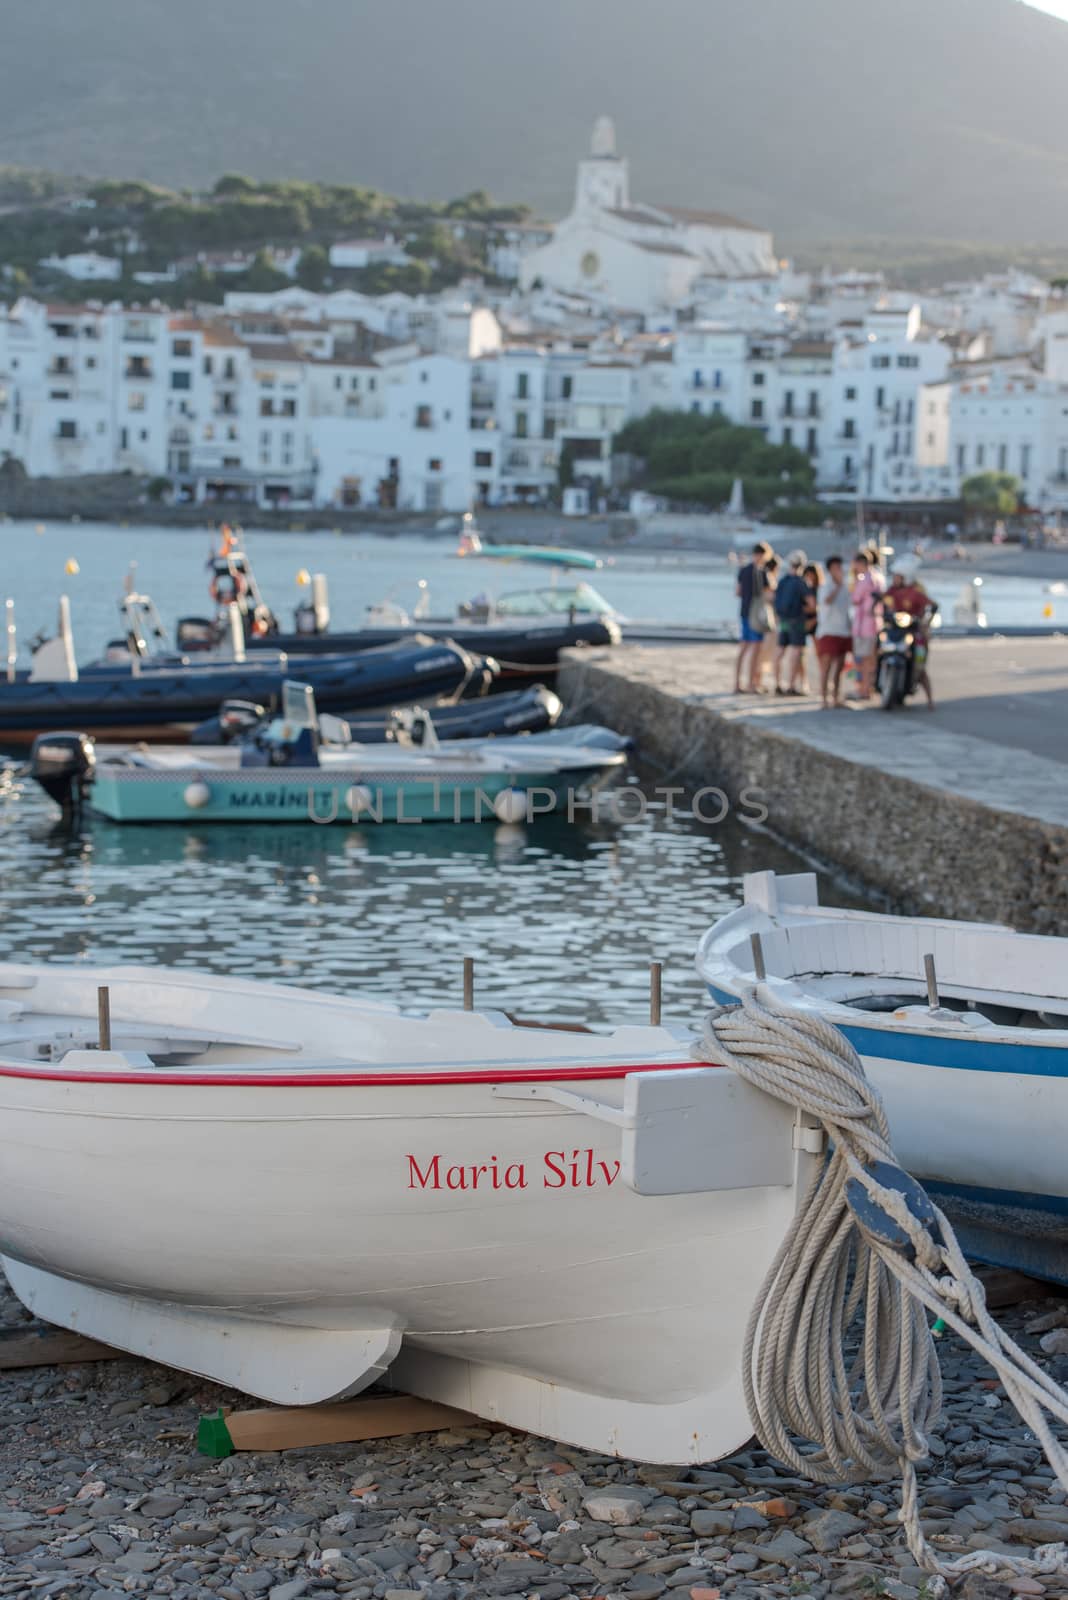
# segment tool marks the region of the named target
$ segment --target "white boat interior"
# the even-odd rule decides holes
[[[487,1063],[506,1071],[548,1059],[565,1063],[601,1058],[617,1062],[684,1059],[693,1037],[689,1028],[629,1025],[609,1031],[516,1024],[502,1011],[446,1010],[415,1014],[365,995],[346,999],[288,986],[137,966],[93,969],[2,964],[0,968],[0,1050],[5,1060],[37,1065],[63,1062],[89,1072],[100,1069],[98,987],[109,988],[111,1030],[108,1070],[180,1069],[209,1073],[220,1066],[245,1068],[257,1074],[370,1067],[409,1072]]]
[[[697,970],[711,986],[734,992],[736,984],[756,981],[752,935],[758,935],[767,978],[776,984],[783,999],[802,1007],[814,1005],[837,1025],[900,1026],[902,1011],[922,1013],[926,1024],[997,1030],[1000,1038],[1068,1044],[1068,976],[1063,939],[1020,933],[1000,925],[913,918],[820,906],[815,873],[782,876],[760,872],[745,879],[745,905],[712,927],[699,943]],[[932,1015],[924,963],[932,955],[938,996],[937,1014]]]

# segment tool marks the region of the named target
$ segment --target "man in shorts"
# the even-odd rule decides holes
[[[807,591],[802,574],[807,560],[803,551],[793,551],[788,559],[789,571],[776,588],[774,603],[778,626],[778,650],[775,669],[777,695],[801,695],[800,683],[801,665],[806,636],[805,602]],[[785,668],[787,682],[784,688],[782,678]]]
[[[754,628],[751,618],[754,603],[763,591],[762,570],[772,551],[763,540],[753,546],[751,561],[739,570],[736,591],[740,607],[740,643],[736,666],[735,693],[756,692],[760,650],[764,635],[763,629]],[[747,662],[749,666],[748,683],[743,685],[743,675]]]
[[[840,693],[841,674],[852,645],[851,597],[845,579],[842,556],[832,555],[826,563],[827,577],[818,594],[818,617],[815,644],[819,662],[822,708],[839,708],[842,704]]]

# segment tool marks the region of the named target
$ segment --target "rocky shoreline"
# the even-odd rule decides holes
[[[179,1600],[288,1600],[336,1595],[358,1600],[661,1600],[757,1600],[848,1595],[933,1600],[942,1586],[914,1565],[897,1519],[898,1484],[823,1489],[798,1479],[755,1447],[704,1469],[648,1467],[558,1446],[531,1435],[473,1427],[360,1445],[347,1444],[211,1459],[195,1451],[196,1421],[220,1405],[247,1406],[245,1399],[175,1371],[127,1358],[0,1375],[0,1596],[42,1600],[113,1600],[120,1595],[167,1595]],[[940,1348],[946,1384],[945,1418],[919,1482],[925,1532],[947,1557],[979,1547],[1029,1557],[1036,1546],[1068,1539],[1068,1504],[1036,1442],[976,1355],[949,1337]],[[1068,1338],[1047,1338],[1068,1322],[1068,1303],[1048,1302],[1000,1314],[1007,1328],[1063,1383],[1068,1376],[1068,1353],[1044,1353],[1039,1337],[1068,1351]],[[967,1600],[1068,1595],[1068,1573],[1005,1583],[972,1574],[953,1590]],[[0,1291],[0,1326],[29,1320],[5,1288]]]

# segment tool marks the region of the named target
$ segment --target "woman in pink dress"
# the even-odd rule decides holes
[[[879,618],[878,602],[885,591],[885,581],[881,572],[865,552],[858,552],[853,559],[851,567],[851,593],[853,656],[860,674],[859,694],[861,699],[869,699],[874,691]]]

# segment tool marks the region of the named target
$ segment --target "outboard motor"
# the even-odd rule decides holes
[[[267,714],[266,705],[240,700],[228,700],[223,702],[218,715],[196,726],[190,734],[189,743],[195,745],[217,745],[234,743],[248,735],[263,722]]]
[[[92,737],[82,732],[58,732],[37,736],[32,747],[30,761],[30,774],[52,799],[60,805],[66,815],[73,815],[81,808],[95,773],[95,754]]]
[[[176,629],[176,644],[178,652],[184,655],[210,652],[218,646],[220,629],[215,620],[198,617],[184,617],[179,619]]]

